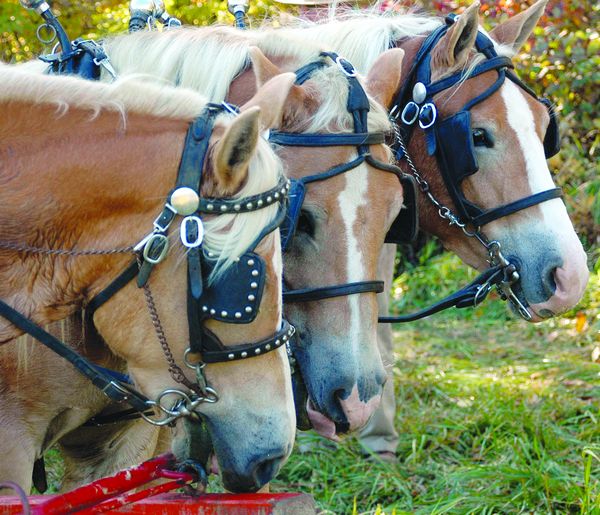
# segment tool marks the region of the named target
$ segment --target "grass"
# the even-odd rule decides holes
[[[299,443],[313,443],[310,453],[295,453],[275,482],[275,490],[295,489],[313,494],[324,513],[347,514],[470,514],[539,513],[600,514],[600,363],[600,320],[597,303],[600,299],[600,277],[597,269],[580,310],[569,317],[535,325],[513,319],[499,301],[490,301],[475,310],[449,312],[424,321],[395,327],[395,384],[397,396],[396,426],[400,434],[399,463],[393,466],[364,459],[357,439],[348,439],[337,447],[326,446],[313,434],[300,435]],[[461,272],[444,273],[444,282],[437,290],[449,289],[466,279],[447,276]],[[438,264],[451,270],[461,270],[448,255],[442,255]],[[431,278],[428,270],[420,272],[426,285]],[[408,299],[417,306],[419,299]],[[402,276],[396,286],[403,287]]]

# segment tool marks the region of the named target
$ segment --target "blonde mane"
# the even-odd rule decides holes
[[[143,74],[200,92],[214,102],[220,102],[226,99],[231,82],[250,66],[249,47],[256,46],[271,57],[285,57],[292,60],[295,69],[321,58],[319,54],[329,46],[307,42],[306,38],[299,39],[280,30],[252,30],[240,31],[232,27],[214,26],[200,28],[188,27],[166,32],[139,32],[132,35],[123,35],[106,40],[104,46],[119,74]],[[322,102],[316,114],[300,129],[305,132],[351,132],[353,128],[352,117],[347,111],[347,83],[344,73],[335,65],[326,67],[315,73],[306,84],[315,88],[321,95]],[[386,130],[390,127],[385,112],[377,103],[371,101],[371,112],[369,118],[369,129],[375,131]]]
[[[0,103],[17,102],[28,102],[56,106],[57,116],[64,116],[72,107],[91,111],[90,121],[104,110],[119,112],[126,124],[127,115],[136,114],[151,115],[157,117],[190,121],[200,115],[207,102],[204,97],[191,90],[141,82],[134,76],[123,78],[112,84],[86,81],[72,77],[55,77],[33,73],[14,65],[0,65]],[[213,254],[217,263],[209,280],[213,280],[225,271],[259,236],[263,228],[273,220],[277,212],[277,206],[273,205],[252,213],[222,215],[204,221],[206,233],[203,245],[206,251]],[[257,148],[250,163],[247,182],[233,198],[251,196],[273,188],[282,174],[282,165],[268,143],[260,138]],[[234,115],[222,113],[216,121],[230,121]]]

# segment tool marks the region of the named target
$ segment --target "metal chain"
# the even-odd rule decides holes
[[[146,283],[143,287],[145,297],[151,319],[158,339],[169,366],[168,370],[173,380],[185,386],[198,395],[202,396],[199,386],[193,383],[187,379],[182,370],[176,363],[169,345],[161,322],[157,310],[149,285]]]
[[[120,247],[113,249],[97,250],[99,249],[79,250],[57,249],[52,249],[33,246],[22,244],[6,242],[0,242],[0,249],[11,250],[19,252],[24,252],[47,255],[68,256],[81,256],[104,255],[110,255],[124,253],[134,253],[134,246]]]

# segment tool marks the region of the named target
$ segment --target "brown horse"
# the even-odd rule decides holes
[[[467,201],[486,211],[555,188],[545,157],[543,143],[549,124],[549,110],[531,94],[511,80],[505,80],[497,91],[470,109],[474,153],[479,170],[463,178],[460,186]],[[481,227],[489,239],[500,243],[503,254],[516,263],[520,279],[513,289],[525,311],[524,318],[534,322],[559,314],[575,306],[582,296],[588,277],[586,255],[569,219],[564,203],[558,198],[553,198],[494,220]],[[444,24],[444,19],[434,16],[386,14],[359,11],[349,13],[339,19],[316,23],[298,21],[299,28],[282,30],[297,37],[326,44],[347,56],[361,70],[366,70],[387,49],[397,47],[404,49],[403,78],[407,77],[416,55],[426,37]],[[438,111],[437,121],[448,119],[497,80],[497,71],[493,70],[473,76],[469,73],[485,58],[474,46],[479,29],[478,3],[473,3],[452,25],[430,51],[431,81],[441,80],[465,70],[462,80],[432,96]],[[490,255],[476,238],[467,237],[460,227],[439,215],[440,209],[425,195],[420,195],[421,229],[439,237],[446,248],[458,254],[466,263],[480,270],[487,268]],[[540,0],[528,9],[495,27],[489,34],[499,55],[513,57],[526,41],[543,12],[548,1]],[[439,203],[457,213],[455,199],[450,195],[435,157],[428,154],[425,132],[416,128],[407,149],[417,171],[430,186],[430,191]]]
[[[3,65],[0,69],[2,119],[0,123],[0,174],[2,203],[0,241],[0,298],[40,325],[59,320],[79,310],[112,281],[132,258],[131,246],[152,231],[152,224],[173,187],[189,123],[205,110],[207,100],[190,91],[154,87],[129,80],[115,85],[95,84],[71,78],[47,77]],[[249,360],[210,365],[209,383],[219,392],[220,401],[197,407],[207,422],[226,485],[233,490],[255,490],[270,480],[290,453],[293,442],[295,421],[286,349],[280,348]],[[36,348],[16,359],[13,341],[22,331],[0,318],[0,340],[4,349],[13,344],[12,359],[3,359],[0,377],[1,475],[29,489],[33,463],[47,445],[64,435],[70,423],[81,424],[90,414],[84,403],[90,386],[74,391],[71,402],[51,405],[54,385],[71,379],[70,365],[55,357],[52,367],[42,362],[49,354]],[[203,173],[201,196],[242,198],[272,190],[281,178],[281,164],[259,133],[267,127],[278,126],[294,75],[284,74],[267,83],[244,107],[238,117],[225,112],[216,116]],[[206,217],[203,247],[218,260],[213,276],[223,271],[258,238],[262,238],[255,251],[265,262],[265,286],[255,320],[242,326],[210,320],[206,325],[226,346],[265,339],[278,331],[281,324],[281,256],[278,230],[263,236],[263,228],[270,227],[278,212],[276,204],[253,212]],[[94,325],[107,345],[127,363],[129,373],[142,393],[153,400],[168,388],[181,388],[171,375],[143,294],[131,282],[94,312]],[[156,309],[176,364],[184,370],[184,352],[190,340],[186,322],[186,278],[184,246],[172,238],[170,256],[155,267],[148,284],[154,294]],[[189,426],[177,421],[174,448],[188,450]],[[124,249],[128,252],[80,255],[85,251]],[[23,390],[34,375],[35,389]],[[77,389],[79,381],[64,386]],[[193,384],[196,376],[184,372]]]

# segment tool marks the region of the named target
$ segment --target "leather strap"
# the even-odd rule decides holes
[[[312,287],[293,290],[283,292],[283,297],[284,303],[304,302],[321,300],[331,298],[363,293],[380,293],[384,291],[384,285],[383,281],[362,281],[351,283],[319,287]]]

